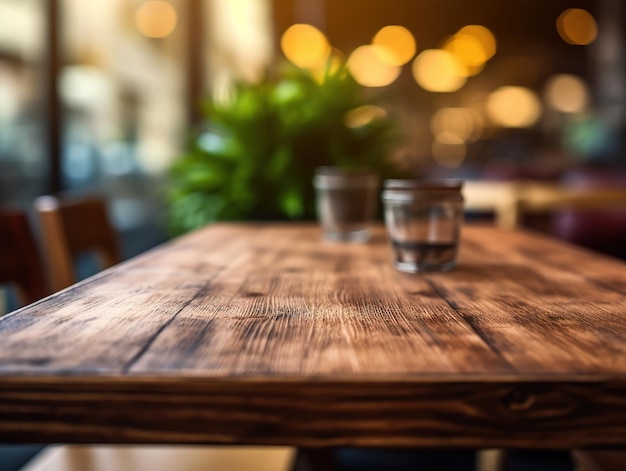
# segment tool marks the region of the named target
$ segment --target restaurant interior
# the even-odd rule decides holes
[[[461,179],[464,183],[465,221],[536,230],[626,261],[626,4],[618,0],[91,0],[0,0],[0,208],[24,214],[45,274],[38,292],[44,297],[103,268],[92,252],[73,258],[69,282],[54,270],[60,256],[45,215],[63,198],[104,203],[89,214],[101,211],[120,247],[108,265],[132,257],[184,233],[218,221],[315,221],[314,177],[316,167],[373,168],[381,178]],[[476,469],[475,452],[345,450],[336,453],[338,470],[457,470]],[[506,470],[575,470],[569,453],[525,450],[507,453]],[[42,446],[0,445],[0,471],[70,469],[33,464],[47,449]],[[0,285],[0,317],[33,300],[8,283]]]

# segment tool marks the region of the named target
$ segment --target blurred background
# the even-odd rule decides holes
[[[548,182],[562,188],[626,188],[626,45],[624,41],[625,9],[620,0],[420,0],[89,0],[0,0],[0,202],[28,207],[37,195],[66,191],[96,191],[107,196],[114,224],[123,237],[126,257],[164,240],[168,234],[168,195],[171,191],[171,168],[190,149],[215,145],[203,103],[228,99],[234,82],[258,82],[290,62],[312,73],[334,60],[346,64],[368,105],[350,117],[353,128],[383,116],[392,119],[401,138],[386,156],[406,175],[424,177],[460,177],[470,181]],[[542,229],[592,247],[600,247],[617,256],[625,256],[626,214],[613,198],[612,205],[578,209],[556,207],[539,225]],[[286,216],[305,217],[297,208]],[[490,209],[481,203],[478,213]],[[485,198],[499,199],[498,192]]]

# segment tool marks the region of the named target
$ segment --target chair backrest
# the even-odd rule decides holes
[[[17,292],[20,303],[26,305],[48,295],[45,271],[39,251],[25,211],[12,208],[0,208],[0,283],[5,283],[13,285],[17,288]]]
[[[110,222],[104,200],[98,197],[85,197],[77,198],[67,197],[43,196],[35,199],[35,208],[39,216],[44,246],[49,266],[51,286],[56,292],[78,281],[74,267],[76,256],[86,252],[93,252],[97,254],[101,263],[101,268],[107,268],[121,261],[120,249],[116,234]]]

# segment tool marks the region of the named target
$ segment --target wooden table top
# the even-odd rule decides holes
[[[515,447],[569,448],[596,445],[626,445],[626,264],[537,235],[488,227],[464,227],[458,268],[451,272],[411,275],[394,271],[382,227],[378,227],[370,244],[324,244],[318,227],[303,225],[227,225],[212,226],[169,243],[0,319],[0,442],[234,443],[309,446],[359,445],[364,446]]]

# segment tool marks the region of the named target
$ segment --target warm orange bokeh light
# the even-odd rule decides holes
[[[471,69],[483,66],[488,59],[487,53],[484,49],[480,41],[473,36],[466,34],[456,34],[446,45],[445,49],[455,55],[470,69]]]
[[[331,52],[331,48],[327,39],[324,34],[312,25],[304,24],[294,24],[286,30],[281,39],[281,47],[284,54],[290,62],[301,68],[314,69],[321,67],[326,64],[328,58]]]
[[[458,33],[460,35],[467,35],[472,37],[479,41],[488,60],[495,55],[497,47],[496,39],[492,32],[487,28],[481,25],[469,25],[460,29]]]
[[[353,51],[348,60],[348,68],[354,79],[360,84],[367,87],[382,87],[390,85],[397,79],[401,72],[401,67],[390,65],[388,61],[380,60],[385,54],[389,54],[387,50],[373,45],[366,45],[359,47]]]
[[[441,48],[456,56],[458,60],[463,66],[463,76],[468,77],[475,76],[483,70],[487,62],[496,53],[496,41],[494,36],[486,27],[479,25],[469,25],[462,28],[455,34],[447,38]]]
[[[412,68],[414,77],[418,84],[427,91],[436,92],[453,92],[459,90],[466,82],[466,72],[464,67],[455,55],[445,50],[439,50],[431,49],[423,51],[414,61]]]
[[[557,30],[562,39],[568,43],[574,45],[587,45],[592,43],[596,38],[598,33],[596,20],[590,13],[582,9],[575,8],[567,10],[560,15],[557,20]]]
[[[541,105],[539,100],[534,92],[524,87],[509,86],[505,86],[496,90],[490,94],[487,100],[487,114],[493,123],[504,127],[517,128],[524,128],[529,127],[536,123],[541,114]]]
[[[165,1],[159,0],[151,0],[142,4],[138,9],[136,13],[136,25],[138,29],[144,36],[152,38],[163,38],[168,36],[175,30],[178,20],[176,11],[172,5]]]
[[[381,56],[382,61],[395,66],[402,66],[411,60],[415,54],[416,50],[416,43],[414,38],[410,31],[401,26],[393,25],[382,28],[375,36],[371,44],[384,49],[389,52]]]

